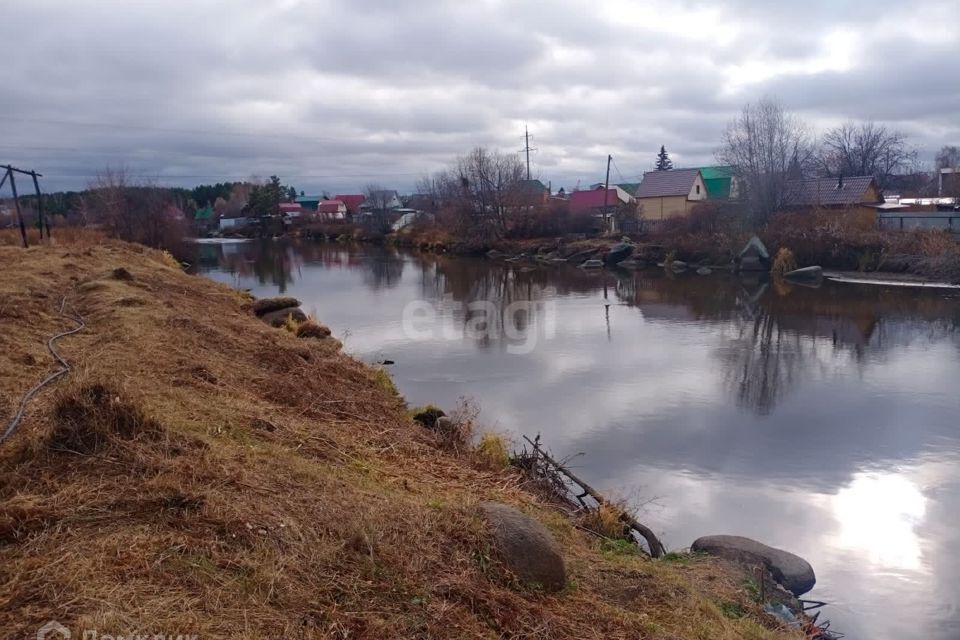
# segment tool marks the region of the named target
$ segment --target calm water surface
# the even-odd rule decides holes
[[[574,464],[596,488],[646,505],[643,518],[673,550],[687,547],[699,535],[722,533],[746,535],[800,554],[814,564],[819,584],[808,597],[829,601],[834,628],[858,639],[957,639],[960,631],[960,294],[828,283],[822,289],[785,288],[723,276],[666,276],[662,271],[585,273],[569,266],[531,269],[478,259],[411,254],[384,249],[286,241],[198,247],[197,271],[260,296],[293,294],[344,340],[347,351],[367,361],[390,358],[395,382],[411,404],[431,402],[449,407],[462,395],[478,400],[485,424],[514,435],[539,433],[560,457],[583,452]],[[482,337],[463,331],[476,318],[476,301],[491,301],[500,312]],[[404,308],[421,299],[438,311],[434,324],[419,316],[415,336],[404,330]],[[536,301],[526,313],[506,314],[515,301]]]

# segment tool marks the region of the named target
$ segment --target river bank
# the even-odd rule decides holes
[[[0,449],[0,623],[20,636],[32,633],[48,620],[101,633],[180,633],[208,637],[493,637],[538,635],[552,637],[793,638],[759,608],[743,576],[715,559],[679,554],[656,561],[582,531],[551,503],[526,490],[521,477],[471,448],[451,451],[434,433],[415,424],[385,374],[344,355],[335,339],[304,337],[259,321],[243,293],[182,272],[166,255],[131,244],[78,242],[65,247],[0,248],[0,265],[19,276],[2,282],[0,376],[5,416],[12,414],[16,398],[50,369],[45,340],[81,316],[86,327],[58,347],[75,370],[30,403],[24,424]],[[480,504],[492,502],[514,506],[546,527],[558,545],[567,569],[565,586],[554,594],[520,583],[499,563],[491,530],[481,516]]]
[[[774,256],[780,248],[790,249],[800,267],[817,265],[829,270],[877,274],[881,277],[907,275],[933,282],[960,283],[960,244],[949,233],[933,231],[894,232],[876,230],[872,226],[820,214],[797,215],[785,214],[776,217],[758,231],[744,228],[741,221],[724,217],[694,216],[664,225],[654,232],[628,236],[634,245],[636,258],[646,263],[658,264],[670,259],[680,260],[695,269],[700,266],[730,266],[753,235],[758,235]],[[621,234],[602,236],[582,234],[570,234],[553,237],[511,238],[487,234],[483,238],[469,234],[459,237],[433,225],[411,227],[389,234],[371,233],[359,226],[340,224],[308,224],[291,230],[289,235],[325,241],[384,244],[430,252],[467,256],[492,254],[497,256],[531,258],[546,254],[565,259],[589,252],[597,254],[608,250],[624,238]]]

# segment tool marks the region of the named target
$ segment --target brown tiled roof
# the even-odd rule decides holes
[[[680,196],[689,195],[699,171],[696,167],[691,169],[678,169],[663,171],[653,171],[645,173],[642,181],[636,192],[635,197],[640,198]]]
[[[789,206],[841,206],[865,203],[866,191],[873,181],[873,176],[856,176],[842,178],[842,188],[838,178],[820,178],[790,181],[787,185],[786,194],[786,201]]]

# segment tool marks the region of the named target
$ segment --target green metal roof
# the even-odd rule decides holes
[[[698,167],[704,180],[727,178],[728,179],[734,176],[735,171],[733,166],[710,166],[706,167]]]
[[[729,199],[731,190],[732,180],[735,172],[733,166],[710,166],[699,168],[702,177],[707,191],[708,197],[712,199]]]
[[[634,196],[640,184],[641,183],[620,183],[622,184],[615,185],[629,194],[629,195]]]
[[[547,193],[549,188],[537,179],[532,179],[530,180],[521,180],[520,184],[521,190],[537,193]]]

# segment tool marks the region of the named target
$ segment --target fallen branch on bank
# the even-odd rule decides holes
[[[529,477],[554,496],[577,509],[586,510],[595,510],[605,505],[616,508],[619,513],[619,519],[630,531],[640,535],[647,543],[651,557],[657,558],[665,554],[665,548],[653,531],[638,521],[626,511],[611,504],[596,490],[543,450],[538,433],[534,440],[524,435],[524,440],[534,448],[529,452],[526,447],[514,456],[514,463],[526,473]],[[586,500],[589,496],[596,504],[592,504]]]

